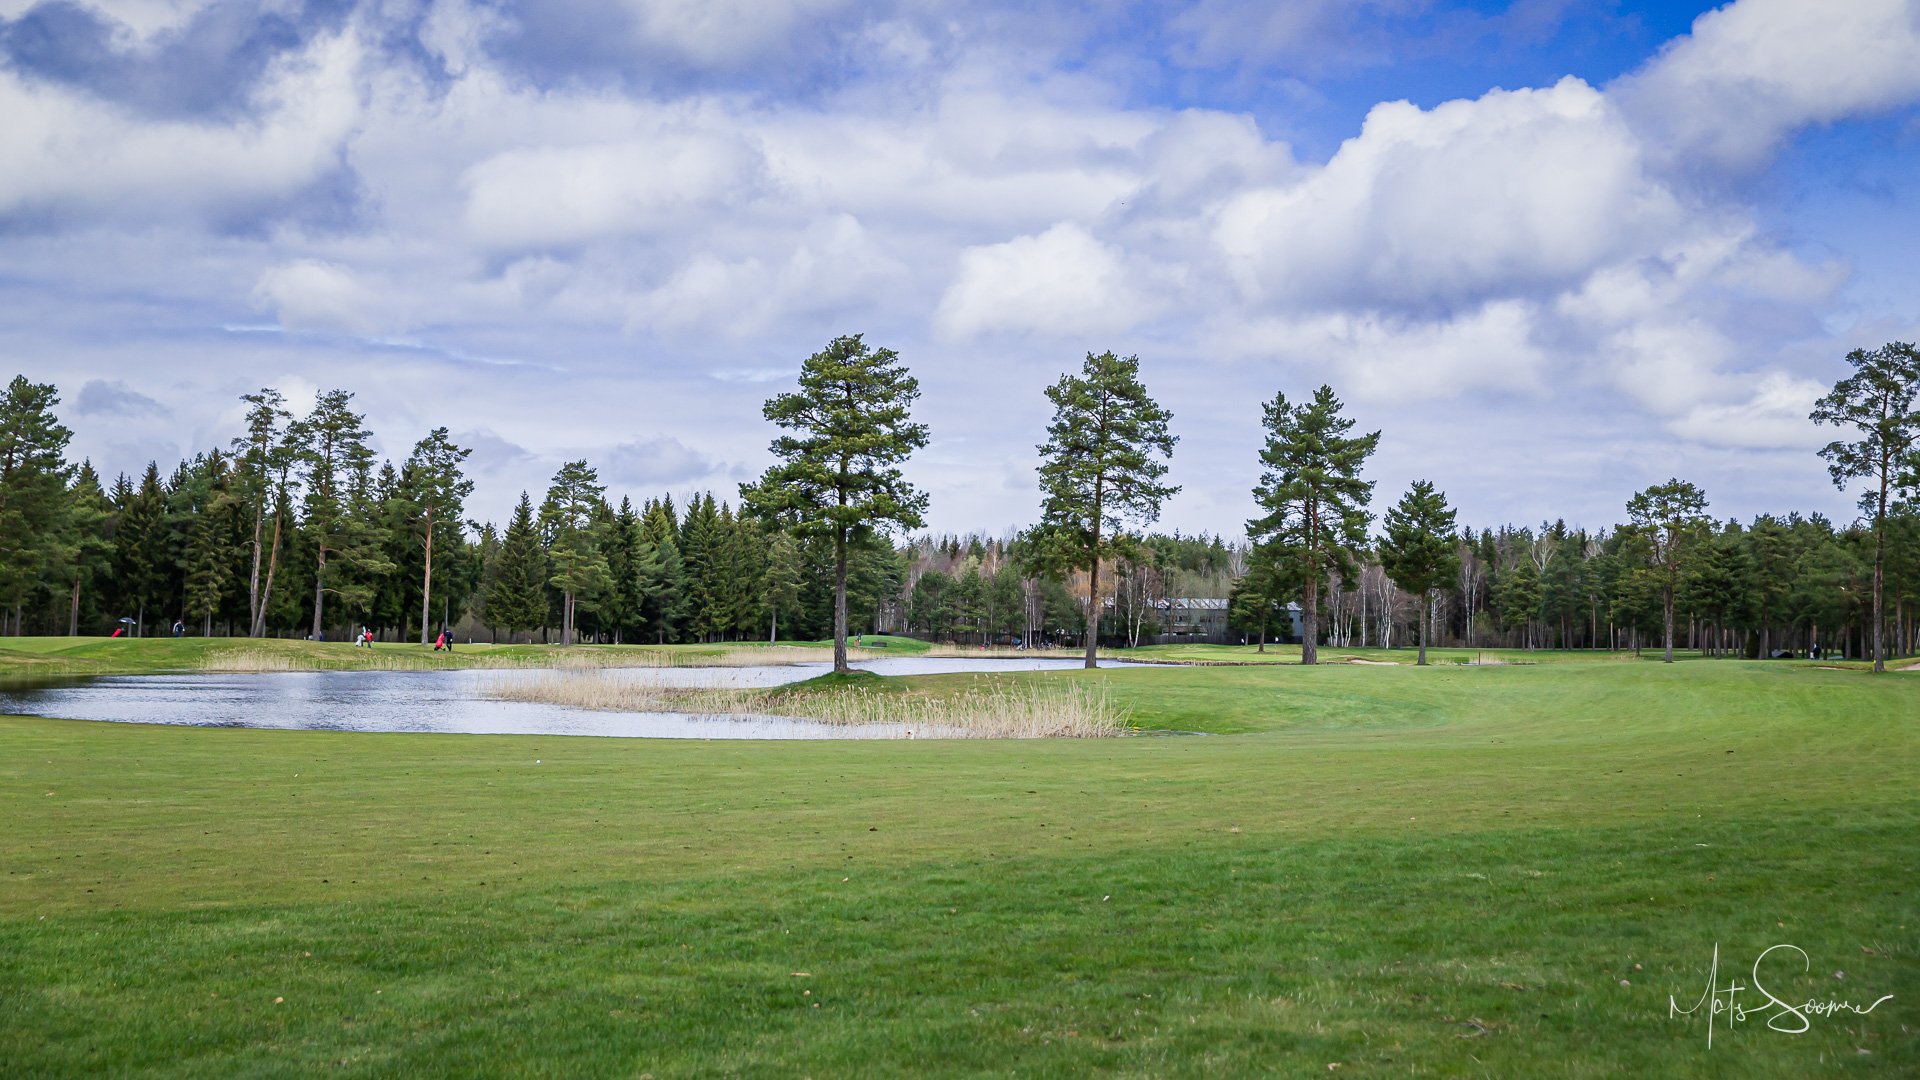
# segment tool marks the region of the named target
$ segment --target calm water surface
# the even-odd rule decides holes
[[[505,679],[545,676],[543,671],[459,670],[406,672],[204,673],[97,677],[0,687],[0,713],[84,720],[234,727],[372,732],[424,732],[716,739],[897,738],[906,735],[902,725],[836,726],[782,716],[740,718],[668,713],[622,713],[488,699],[486,689]],[[828,663],[737,668],[605,669],[604,676],[681,687],[769,687],[811,678],[831,670]],[[858,667],[883,675],[1075,669],[1079,660],[899,658],[861,662]]]

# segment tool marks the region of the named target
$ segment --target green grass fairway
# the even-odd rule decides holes
[[[1644,649],[1638,656],[1630,650],[1613,651],[1435,647],[1428,650],[1429,665],[1534,665],[1567,663],[1660,662],[1664,657],[1658,647]],[[1200,644],[1147,645],[1136,649],[1102,650],[1103,655],[1143,662],[1240,665],[1253,664],[1298,664],[1302,650],[1298,644],[1268,644],[1263,651],[1253,646]],[[1318,656],[1322,664],[1355,662],[1412,665],[1417,661],[1417,648],[1404,644],[1393,649],[1321,646]],[[1832,666],[1870,666],[1870,661],[1814,661],[1788,660],[1773,664],[1822,663]],[[1698,651],[1675,649],[1676,660],[1703,659]],[[1889,661],[1891,667],[1918,662],[1911,658]]]
[[[190,729],[0,717],[0,1075],[1075,1076],[1906,1077],[1920,1070],[1920,677],[1721,660],[1675,664],[1569,661],[1512,667],[1172,667],[1003,677],[1101,680],[1141,727],[1222,734],[1047,742],[746,743]],[[1764,974],[1782,998],[1883,1002],[1870,1016],[1814,1016],[1799,1037],[1745,1024],[1669,1018],[1669,998],[1698,999],[1717,943],[1723,988],[1776,943],[1804,949],[1811,971],[1774,956]],[[979,677],[914,679],[939,692]]]

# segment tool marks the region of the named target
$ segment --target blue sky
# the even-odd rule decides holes
[[[1385,431],[1372,471],[1382,507],[1418,476],[1434,480],[1472,521],[1613,523],[1633,490],[1677,474],[1704,486],[1719,514],[1850,508],[1811,451],[1828,437],[1804,418],[1852,348],[1920,337],[1920,282],[1908,246],[1920,229],[1920,2],[1739,0],[1731,5],[1355,0],[938,4],[924,0],[67,0],[0,0],[0,353],[9,368],[60,385],[76,448],[110,474],[224,444],[238,431],[239,393],[276,384],[298,403],[336,385],[353,391],[390,456],[441,424],[474,449],[475,515],[498,518],[569,458],[587,456],[617,494],[732,490],[766,463],[759,405],[832,335],[856,331],[897,350],[920,378],[933,441],[909,471],[931,493],[934,528],[1000,532],[1035,516],[1032,450],[1048,418],[1042,388],[1092,349],[1135,353],[1181,435],[1164,525],[1234,533],[1251,513],[1261,401],[1330,383],[1364,425]]]

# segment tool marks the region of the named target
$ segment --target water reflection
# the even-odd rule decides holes
[[[719,717],[674,713],[617,713],[535,703],[490,700],[483,694],[487,685],[508,673],[487,670],[275,673],[252,674],[200,673],[11,681],[0,685],[0,713],[86,720],[210,726],[374,732],[434,732],[480,734],[528,734],[707,739],[800,739],[901,738],[908,734],[902,725],[835,726],[783,716]],[[688,687],[768,687],[810,678],[831,670],[825,663],[762,667],[607,669],[603,675]],[[901,657],[862,662],[859,667],[885,675],[1071,669],[1075,661],[1009,659],[947,660]]]

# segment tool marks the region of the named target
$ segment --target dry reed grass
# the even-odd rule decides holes
[[[306,655],[250,649],[220,651],[200,660],[199,671],[226,673],[260,673],[347,670],[404,671],[433,670],[447,666],[428,657],[382,652],[337,659],[324,654]]]
[[[656,681],[609,678],[595,673],[497,679],[482,692],[494,699],[622,712],[669,712],[742,718],[785,716],[838,726],[896,725],[903,737],[968,738],[1078,738],[1118,736],[1127,730],[1127,712],[1110,702],[1104,685],[991,685],[941,697],[919,692],[887,692],[858,689],[798,692],[788,688],[755,689],[674,687]]]
[[[1083,650],[1075,649],[1043,648],[1024,649],[1007,646],[984,647],[957,645],[935,645],[921,655],[932,658],[1001,659],[1070,659],[1084,655]]]
[[[649,654],[654,658],[644,663],[618,666],[660,667],[752,667],[832,662],[834,655],[831,647],[770,645],[730,647],[715,653],[683,653],[661,652]],[[865,661],[883,657],[882,653],[850,647],[846,653],[850,661]]]

